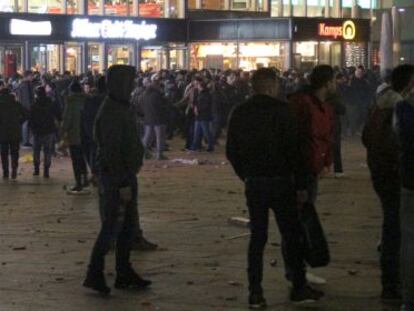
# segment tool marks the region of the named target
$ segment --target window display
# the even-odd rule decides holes
[[[132,46],[126,45],[108,45],[107,52],[108,68],[112,66],[113,65],[119,64],[124,65],[132,65],[133,63],[133,50]]]
[[[17,45],[0,45],[0,73],[7,77],[11,77],[18,73],[22,74],[23,70],[22,64],[23,56],[23,45],[15,44]]]

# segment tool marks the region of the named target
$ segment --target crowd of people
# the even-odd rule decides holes
[[[93,250],[84,286],[106,294],[110,292],[104,277],[104,258],[111,246],[111,241],[116,240],[116,288],[146,288],[152,283],[140,277],[131,266],[129,256],[134,243],[145,249],[156,249],[156,245],[146,240],[140,228],[137,206],[137,175],[145,159],[167,160],[168,141],[177,136],[183,139],[182,152],[214,152],[222,137],[226,137],[226,154],[236,173],[245,184],[250,218],[251,238],[248,257],[249,303],[252,308],[266,307],[262,286],[263,252],[267,239],[268,211],[274,210],[282,237],[286,275],[293,285],[290,298],[292,302],[301,303],[320,300],[324,293],[311,287],[305,267],[306,258],[300,214],[301,210],[316,203],[319,179],[330,171],[331,164],[336,178],[344,177],[341,155],[341,140],[345,137],[361,137],[368,151],[368,162],[374,187],[380,198],[384,214],[384,222],[381,245],[382,299],[399,299],[403,293],[404,311],[414,311],[414,276],[411,267],[413,238],[410,226],[413,197],[412,176],[414,147],[413,106],[410,95],[414,87],[414,68],[408,65],[397,67],[394,71],[381,74],[378,67],[367,71],[363,66],[343,69],[322,65],[316,67],[309,73],[263,68],[256,71],[222,70],[138,72],[131,66],[115,65],[102,75],[84,74],[79,76],[63,73],[44,74],[28,71],[23,75],[0,80],[0,138],[3,179],[17,179],[20,147],[33,149],[33,176],[40,176],[41,154],[43,150],[43,178],[49,178],[53,156],[70,154],[75,182],[68,192],[73,195],[89,193],[90,184],[98,185],[102,227]],[[400,211],[405,216],[400,224]]]

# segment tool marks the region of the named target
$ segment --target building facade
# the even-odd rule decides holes
[[[352,0],[236,0],[113,0],[3,0],[0,4],[0,73],[7,76],[29,69],[41,71],[70,71],[76,73],[91,71],[101,72],[113,64],[129,64],[144,70],[203,68],[240,68],[249,70],[264,66],[274,66],[283,70],[293,66],[304,70],[318,63],[327,63],[339,66],[366,64],[368,60],[368,45],[370,33],[370,21],[362,18],[375,7],[374,0],[360,0],[359,5],[352,8]]]

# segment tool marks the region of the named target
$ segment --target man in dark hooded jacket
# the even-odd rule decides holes
[[[129,257],[137,226],[137,175],[142,165],[144,150],[137,133],[134,115],[130,113],[130,98],[134,85],[135,70],[133,66],[115,65],[108,70],[107,77],[107,85],[108,95],[105,99],[98,113],[95,124],[95,140],[97,144],[97,166],[99,178],[100,207],[103,220],[102,227],[92,252],[86,280],[84,286],[105,294],[110,294],[110,289],[106,284],[104,273],[104,259],[110,247],[111,241],[116,240],[116,275],[115,287],[119,289],[132,288],[142,289],[149,286],[152,282],[143,279],[135,272],[130,263]]]

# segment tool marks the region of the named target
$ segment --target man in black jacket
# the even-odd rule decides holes
[[[8,88],[3,81],[0,81],[0,134],[1,156],[3,171],[3,179],[9,179],[9,153],[11,157],[12,179],[16,179],[17,177],[18,164],[21,134],[21,125],[25,118],[26,112],[20,103],[16,101],[14,96],[10,92]]]
[[[299,303],[319,300],[323,294],[309,287],[306,281],[303,255],[303,249],[301,245],[301,225],[299,219],[298,206],[302,205],[307,199],[304,176],[304,160],[298,157],[299,151],[297,131],[292,117],[286,104],[277,100],[278,91],[277,76],[272,70],[263,68],[258,70],[252,77],[252,84],[255,94],[246,102],[238,106],[232,114],[229,125],[226,154],[236,173],[245,184],[247,202],[250,218],[251,237],[248,254],[249,303],[251,308],[261,308],[266,306],[261,284],[263,272],[263,253],[267,239],[269,210],[274,211],[283,240],[286,245],[286,264],[291,270],[293,287],[290,298],[292,302]]]
[[[135,272],[130,263],[129,257],[137,226],[137,210],[136,206],[138,197],[137,188],[137,174],[141,168],[144,150],[137,133],[134,115],[130,113],[130,97],[134,86],[135,68],[131,66],[115,65],[108,70],[107,77],[107,85],[108,95],[105,99],[98,113],[95,124],[95,138],[97,145],[97,166],[99,173],[99,186],[101,214],[103,218],[102,227],[92,252],[86,280],[84,286],[105,294],[110,294],[110,289],[106,284],[104,273],[104,259],[109,249],[111,242],[116,239],[116,275],[115,287],[121,289],[133,287],[139,289],[147,288],[152,282],[143,279]]]

